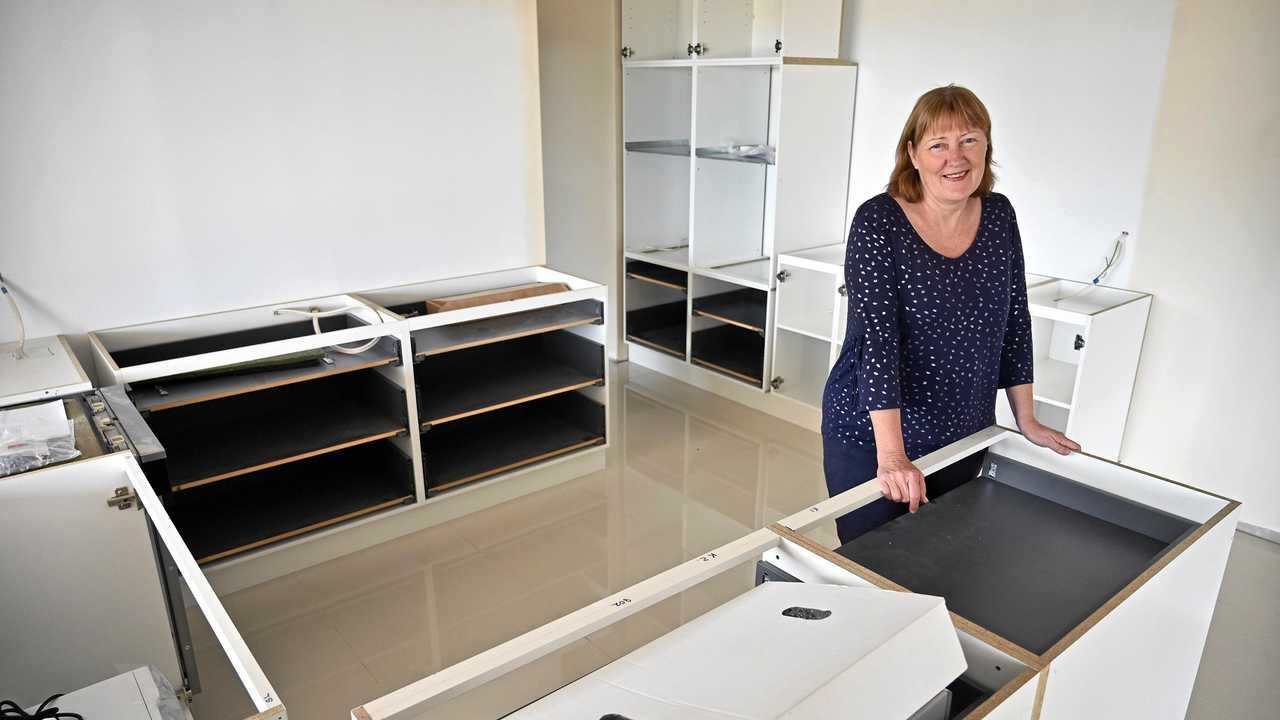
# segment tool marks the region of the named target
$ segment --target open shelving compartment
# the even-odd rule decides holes
[[[406,321],[411,341],[425,494],[429,496],[605,444],[607,432],[603,286],[540,266],[362,292],[359,297],[392,319]],[[559,284],[560,289],[550,293],[428,313],[428,301],[541,284]]]
[[[736,284],[694,273],[691,306],[690,361],[695,364],[756,387],[762,387],[765,374],[766,344],[765,330],[770,310],[771,294],[767,291]]]
[[[1038,420],[1080,442],[1086,451],[1117,461],[1151,299],[1149,294],[1086,283],[1027,274],[1028,302],[1032,323],[1034,359],[1034,399]],[[997,421],[1011,428],[1015,423],[1003,392],[997,402]]]
[[[688,67],[628,67],[622,72],[625,91],[634,101],[627,103],[624,114],[624,232],[626,256],[679,270],[688,269],[690,164],[692,155],[690,144],[692,89],[692,69]]]
[[[694,169],[692,266],[701,273],[767,290],[771,287],[772,233],[765,230],[770,224],[766,216],[776,184],[777,127],[771,125],[771,103],[776,102],[775,83],[782,69],[775,65],[697,67],[698,95]]]
[[[214,562],[414,501],[417,497],[401,341],[373,308],[345,295],[100,331],[89,334],[100,374],[115,383],[127,383],[130,398],[168,455],[154,483],[183,537],[201,563]],[[312,309],[333,314],[316,319],[319,330],[289,309]]]
[[[626,305],[625,332],[627,340],[684,360],[686,356],[688,328],[688,294],[689,272],[630,258],[626,263],[626,290],[624,294]]]

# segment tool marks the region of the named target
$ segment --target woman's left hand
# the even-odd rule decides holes
[[[1043,425],[1037,420],[1033,419],[1026,423],[1020,424],[1020,429],[1024,436],[1033,443],[1039,446],[1048,448],[1062,455],[1066,455],[1081,449],[1080,445],[1066,437],[1063,433]]]

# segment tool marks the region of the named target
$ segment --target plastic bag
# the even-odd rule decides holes
[[[67,419],[60,400],[43,405],[0,411],[0,477],[22,472],[73,459],[81,454],[75,447],[74,423]]]

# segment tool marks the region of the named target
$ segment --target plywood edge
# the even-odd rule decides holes
[[[910,593],[909,589],[892,581],[833,551],[805,536],[778,523],[773,523],[768,527],[776,534],[817,555],[824,560],[856,575],[876,587],[882,589]]]
[[[385,358],[380,358],[356,365],[337,369],[322,369],[313,374],[302,375],[268,383],[219,392],[214,392],[186,399],[157,404],[146,409],[151,412],[155,412],[261,391],[272,389],[298,383],[322,379],[362,370],[394,364],[398,359],[397,355]]]
[[[102,360],[106,362],[108,366],[115,374],[121,370],[105,347],[96,332],[89,332],[87,336],[91,344],[95,349]]]
[[[1236,501],[1231,501],[1206,522],[1197,527],[1179,542],[1162,555],[1149,567],[1064,636],[1040,657],[1041,662],[1046,665],[1061,654],[1162,570],[1183,554],[1192,545],[1238,508],[1241,504]]]
[[[688,292],[686,287],[633,272],[627,272],[625,277],[676,290],[683,292]]]
[[[952,611],[951,616],[955,626],[967,634],[1000,651],[1033,669],[1039,669],[1045,664],[1037,654]]]
[[[705,367],[750,384],[755,387],[759,387],[762,382],[762,378],[755,378],[724,367],[702,359],[695,357],[691,361],[693,364]]]
[[[173,486],[173,491],[180,491],[187,490],[223,480],[307,459],[384,439],[392,438],[407,433],[407,428],[399,428],[321,448],[258,464],[197,480],[181,483]]]
[[[421,422],[423,428],[441,424],[522,404],[553,396],[570,392],[601,384],[606,380],[603,376],[588,380],[509,400],[475,409]]]
[[[857,67],[857,63],[839,58],[794,57],[790,56],[783,56],[783,65],[835,66],[850,67]]]
[[[1044,700],[1048,679],[1050,672],[1050,666],[1046,665],[1040,672],[1032,711],[1031,720],[1040,720],[1042,713]]]
[[[202,565],[245,552],[333,525],[390,508],[414,499],[414,495],[406,495],[388,501],[328,519],[300,528],[282,533],[204,557],[198,559],[197,562]]]
[[[684,361],[684,355],[670,348],[665,347],[630,334],[626,336],[627,340],[679,359]]]
[[[497,475],[539,462],[604,443],[605,437],[599,436],[525,459],[433,487],[429,485],[428,490],[435,492],[440,492],[483,479]]]
[[[284,720],[287,716],[286,708],[283,704],[279,704],[248,717],[244,720]]]
[[[594,324],[602,318],[598,316],[593,318],[587,318],[539,327],[535,329],[513,333],[505,335],[452,345],[439,349],[417,352],[416,357],[427,357],[470,348],[526,337],[589,324]]]
[[[363,705],[351,710],[351,716],[353,720],[372,720],[372,717]]]
[[[963,720],[981,720],[997,709],[1010,697],[1024,686],[1033,678],[1045,671],[1041,670],[1028,669],[1000,688],[996,692],[963,718]]]
[[[716,313],[695,307],[692,315],[705,317],[722,322],[726,324],[759,333],[763,333],[765,329],[752,325],[749,323],[732,319]]]

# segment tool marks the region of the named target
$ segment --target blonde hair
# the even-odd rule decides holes
[[[996,179],[992,169],[992,145],[990,116],[985,106],[971,90],[953,84],[932,89],[918,99],[906,122],[896,148],[896,160],[887,188],[890,195],[910,203],[919,202],[923,197],[923,189],[919,173],[913,165],[908,148],[909,144],[917,146],[929,129],[957,127],[982,131],[986,135],[987,145],[983,177],[972,195],[976,197],[991,192]]]

